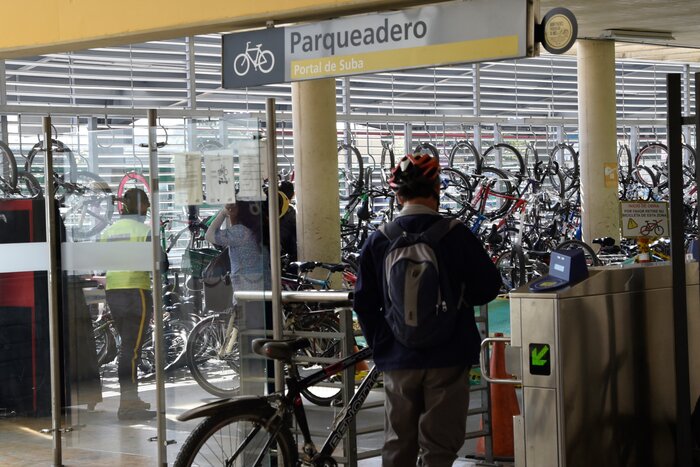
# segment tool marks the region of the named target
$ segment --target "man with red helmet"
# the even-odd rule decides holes
[[[452,332],[452,337],[432,347],[419,349],[407,347],[398,342],[384,316],[384,258],[391,241],[379,231],[369,237],[361,252],[354,298],[354,307],[368,344],[373,350],[375,365],[384,372],[385,401],[385,440],[382,452],[382,467],[402,467],[415,465],[419,456],[423,467],[442,467],[451,466],[464,442],[469,401],[469,368],[478,362],[480,339],[472,306],[485,304],[495,298],[501,285],[500,275],[480,242],[463,223],[458,223],[442,238],[437,255],[450,284],[450,291],[464,290],[463,298],[468,305],[459,308],[457,325]],[[402,208],[395,222],[406,232],[422,233],[439,220],[440,167],[437,159],[427,154],[410,154],[402,158],[393,170],[389,182]]]

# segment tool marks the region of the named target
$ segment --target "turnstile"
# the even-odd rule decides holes
[[[526,285],[511,293],[511,345],[519,350],[523,402],[522,415],[514,418],[516,467],[675,466],[675,432],[676,422],[673,318],[671,288],[671,266],[664,264],[593,270],[585,281],[553,293],[530,293]],[[694,405],[700,393],[700,294],[697,262],[686,267],[691,400]]]

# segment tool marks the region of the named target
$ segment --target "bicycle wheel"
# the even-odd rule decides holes
[[[237,337],[232,338],[234,342],[230,349],[222,349],[226,340],[225,336],[230,318],[230,314],[222,314],[208,317],[196,324],[189,336],[186,348],[186,361],[193,377],[200,387],[211,394],[223,398],[229,398],[238,394],[240,386],[240,357]]]
[[[221,413],[204,419],[186,439],[175,460],[174,467],[207,466],[248,467],[254,465],[256,459],[261,458],[261,465],[267,467],[277,466],[292,467],[296,466],[298,454],[289,428],[280,418],[274,418],[275,410],[270,406],[242,413]]]
[[[122,205],[123,206],[122,200],[127,190],[134,188],[138,188],[144,191],[150,197],[150,186],[148,181],[144,175],[135,171],[130,171],[125,174],[120,181],[117,191],[117,210],[119,213],[123,213]]]
[[[482,166],[480,174],[481,179],[481,183],[489,183],[491,187],[489,196],[483,202],[483,210],[480,214],[490,219],[499,217],[508,212],[512,204],[513,200],[509,198],[513,195],[514,189],[507,174],[501,170],[493,167]]]
[[[18,174],[16,162],[14,155],[10,148],[4,142],[0,141],[0,189],[9,193],[15,189],[17,184],[17,174]]]
[[[364,170],[362,157],[359,151],[355,146],[348,144],[341,144],[337,149],[339,165],[338,171],[340,194],[340,200],[348,200],[362,191],[364,184]]]
[[[94,337],[98,366],[110,363],[118,356],[118,333],[114,327],[105,325],[101,325],[94,329]]]
[[[440,173],[440,179],[441,183],[439,205],[439,212],[444,215],[456,217],[462,216],[467,210],[470,204],[472,193],[472,187],[467,177],[457,169],[449,168],[443,168]]]
[[[467,175],[479,173],[482,163],[482,158],[478,150],[471,142],[462,140],[464,141],[458,141],[451,149],[448,159],[448,167],[456,169]]]
[[[632,158],[631,151],[628,145],[620,145],[618,151],[617,155],[618,167],[618,178],[621,183],[630,179],[632,168]]]
[[[389,143],[382,142],[382,150],[380,162],[380,172],[382,187],[385,190],[391,190],[388,181],[391,176],[391,173],[396,164],[395,160],[395,156],[392,148]]]
[[[166,328],[164,332],[165,366],[163,371],[168,372],[177,367],[186,350],[187,336],[182,330]],[[154,377],[156,371],[155,354],[155,350],[153,338],[153,332],[149,332],[144,339],[138,363],[139,376],[139,380],[147,380]]]
[[[549,155],[549,167],[558,166],[558,173],[563,180],[563,185],[561,185],[561,190],[556,190],[565,193],[571,190],[578,185],[580,172],[578,157],[578,153],[571,144],[564,143],[560,143],[553,148]],[[555,176],[552,170],[550,172],[550,179],[552,186],[557,187],[560,182],[559,177]],[[562,153],[561,159],[556,154],[560,152]]]
[[[75,182],[74,177],[78,170],[75,156],[70,148],[58,139],[52,139],[53,163],[54,172],[61,174],[69,174],[69,181]],[[27,156],[25,166],[26,171],[35,175],[37,179],[43,182],[44,166],[44,156],[45,152],[43,148],[44,142],[39,140],[30,150]]]
[[[504,252],[498,257],[495,264],[500,274],[503,285],[503,291],[507,293],[523,285],[527,282],[525,263],[525,259],[522,247],[515,245],[511,249]]]
[[[519,180],[524,180],[527,176],[527,172],[525,163],[519,151],[514,147],[505,143],[499,143],[491,146],[483,153],[482,164],[492,167],[496,167],[515,178],[520,177]],[[497,163],[500,158],[500,164]]]
[[[338,334],[335,337],[331,335],[309,338],[311,345],[299,352],[299,356],[311,361],[306,361],[297,363],[299,374],[303,378],[321,369],[321,363],[312,359],[327,358],[338,360],[342,358],[342,353],[339,323],[334,318],[325,316],[320,318],[313,317],[313,315],[307,315],[299,321],[297,330],[301,331]],[[342,398],[342,389],[340,385],[342,378],[339,373],[330,377],[322,384],[305,388],[301,392],[308,401],[320,406],[328,406],[335,402],[340,402]]]
[[[588,266],[598,266],[603,265],[594,250],[589,245],[584,242],[577,240],[567,240],[557,245],[556,250],[564,250],[579,249],[583,250],[586,258],[586,262]]]
[[[62,215],[67,231],[71,233],[72,239],[85,239],[94,236],[110,224],[114,209],[112,192],[108,184],[97,175],[90,172],[80,171],[75,174],[75,179],[73,183],[60,186],[56,193],[57,197],[63,197],[63,204]]]
[[[40,197],[43,193],[42,187],[36,178],[30,173],[19,169],[16,188],[17,195],[22,198],[35,198]]]

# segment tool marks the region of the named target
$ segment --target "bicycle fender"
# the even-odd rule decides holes
[[[206,417],[226,411],[244,411],[259,410],[268,408],[271,412],[275,410],[270,406],[266,397],[262,396],[243,396],[230,399],[219,400],[189,410],[175,417],[179,421],[188,421],[193,419]]]

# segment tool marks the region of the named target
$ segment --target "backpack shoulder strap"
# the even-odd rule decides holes
[[[443,217],[430,226],[422,235],[425,240],[430,244],[437,245],[441,239],[457,225],[461,222],[457,219],[453,218],[452,219]]]
[[[400,227],[396,221],[392,221],[387,223],[380,226],[378,230],[386,237],[392,242],[403,235],[405,233],[404,229]]]

